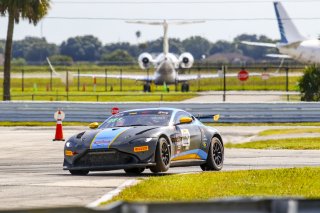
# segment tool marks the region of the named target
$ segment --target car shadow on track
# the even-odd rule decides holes
[[[65,174],[50,174],[48,175],[56,176],[60,176],[69,177],[67,176],[74,177],[86,177],[84,176],[91,177],[130,177],[134,178],[143,177],[151,177],[164,176],[178,174],[180,173],[160,173],[156,174],[152,173],[144,173],[137,175],[127,174],[124,172],[94,172],[87,174],[89,175],[84,175],[80,176],[72,175],[71,174],[66,172]]]

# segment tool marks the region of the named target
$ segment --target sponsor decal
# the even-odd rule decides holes
[[[66,156],[73,156],[73,152],[69,150],[66,150],[65,153]]]
[[[190,146],[190,133],[188,129],[181,129],[182,141],[182,146]]]
[[[202,146],[205,150],[207,147],[207,143],[206,142],[202,142]]]
[[[172,161],[182,160],[199,159],[206,160],[207,158],[207,153],[204,151],[200,149],[193,149],[195,150],[190,150],[185,152],[177,153],[177,154],[173,156]]]
[[[149,146],[141,146],[137,147],[134,147],[134,152],[144,152],[149,150]]]
[[[91,149],[95,149],[110,148],[111,144],[124,132],[131,128],[132,127],[122,127],[124,128],[120,128],[116,129],[112,128],[105,129],[99,132],[95,137],[92,142],[90,146]]]

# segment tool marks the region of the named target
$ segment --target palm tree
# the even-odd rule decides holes
[[[10,71],[11,67],[12,47],[13,36],[14,28],[14,24],[19,23],[20,19],[27,19],[31,23],[35,25],[46,15],[50,6],[50,0],[0,0],[0,13],[2,16],[7,15],[8,17],[8,22],[7,35],[5,49],[4,71],[3,92],[3,100],[11,100],[10,89]]]

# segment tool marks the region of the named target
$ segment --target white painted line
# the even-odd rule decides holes
[[[99,206],[102,202],[105,202],[110,200],[114,197],[118,195],[121,191],[130,186],[137,184],[139,181],[135,179],[131,179],[126,181],[115,189],[109,192],[103,196],[99,199],[87,205],[86,207],[90,208],[94,208]]]

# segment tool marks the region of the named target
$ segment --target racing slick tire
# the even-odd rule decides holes
[[[224,156],[224,147],[222,143],[217,137],[213,137],[211,142],[209,150],[207,159],[205,164],[200,165],[201,169],[204,171],[217,171],[221,170],[223,166]]]
[[[146,168],[133,168],[129,169],[124,169],[125,173],[131,175],[138,175],[142,173],[145,169]]]
[[[69,171],[72,175],[83,176],[87,175],[89,172],[88,170],[69,170]]]
[[[169,169],[171,161],[171,153],[169,144],[166,138],[162,137],[160,137],[157,145],[155,155],[155,159],[156,165],[152,167],[150,167],[151,172],[156,173],[162,172],[166,172]]]

